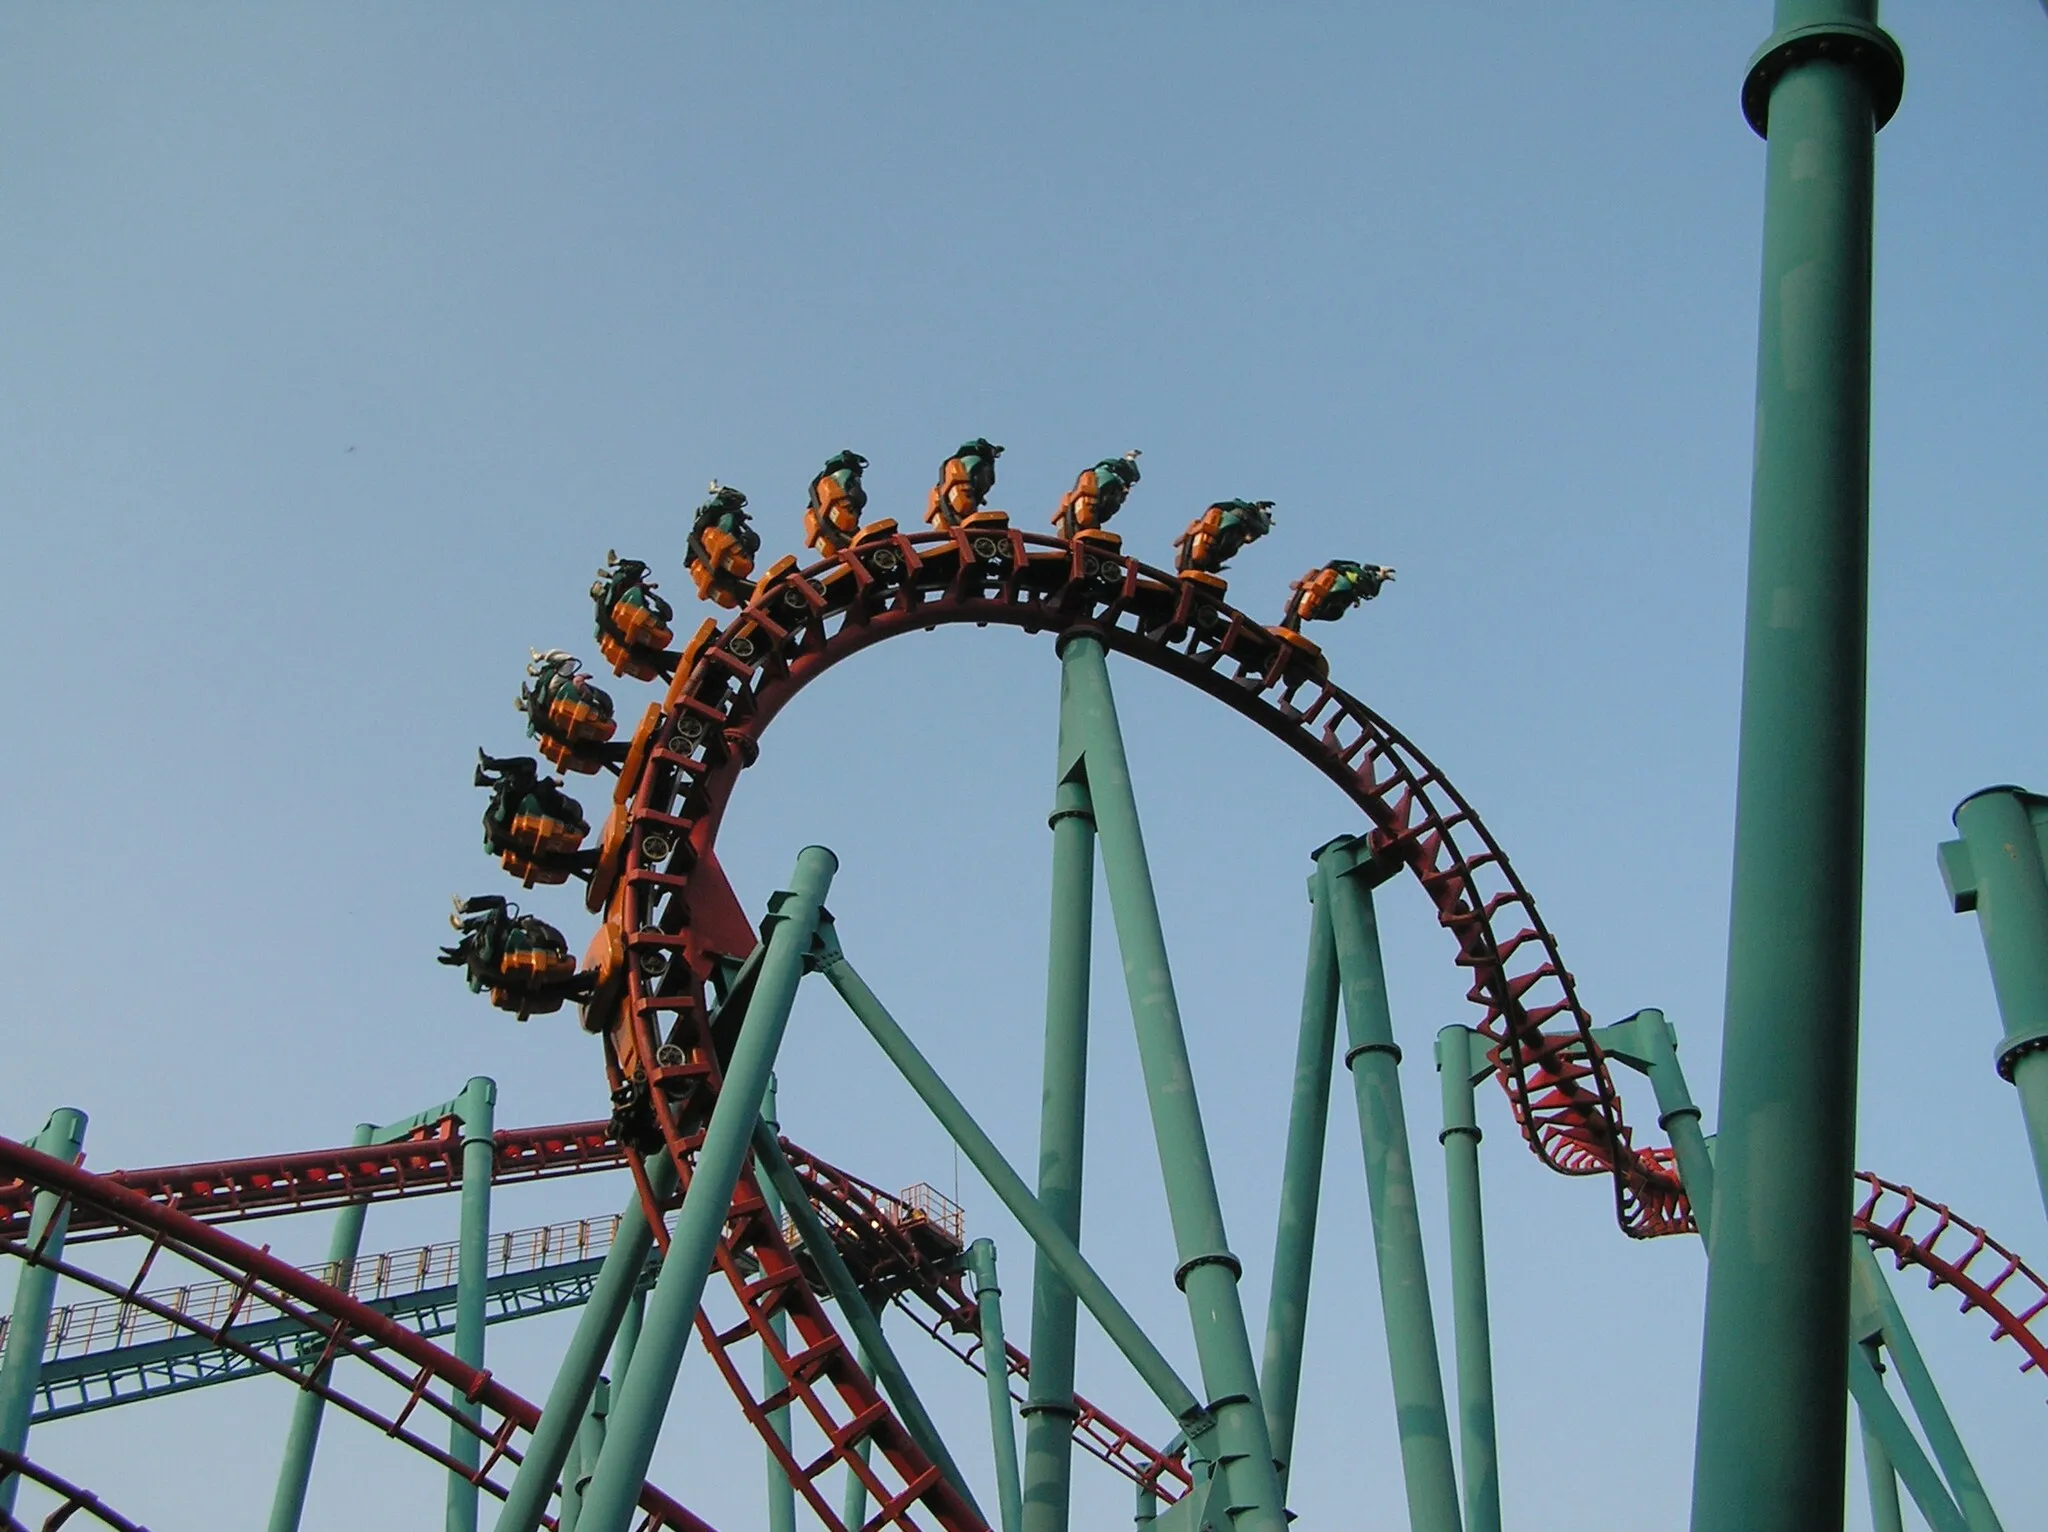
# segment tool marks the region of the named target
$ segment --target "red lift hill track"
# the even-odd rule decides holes
[[[1029,536],[988,517],[951,531],[871,536],[812,566],[775,571],[722,629],[709,621],[684,651],[663,656],[666,698],[648,709],[626,756],[588,902],[604,919],[592,951],[600,982],[585,1024],[602,1031],[612,1088],[642,1087],[684,1184],[672,1198],[654,1199],[641,1158],[595,1122],[497,1133],[494,1174],[501,1183],[629,1167],[652,1213],[676,1207],[721,1084],[731,1038],[714,1031],[707,989],[717,965],[748,954],[756,935],[719,871],[713,845],[724,808],[771,721],[798,691],[842,658],[894,635],[968,623],[1093,636],[1113,650],[1195,687],[1270,731],[1342,789],[1369,820],[1372,857],[1415,878],[1453,939],[1494,1069],[1529,1149],[1559,1173],[1610,1177],[1620,1226],[1634,1238],[1683,1233],[1693,1227],[1669,1148],[1636,1146],[1605,1058],[1553,937],[1499,845],[1442,772],[1378,715],[1330,681],[1313,649],[1284,639],[1223,602],[1221,583],[1185,580],[1123,556],[1114,538]],[[458,1420],[443,1392],[482,1402],[483,1461],[473,1476],[492,1493],[539,1416],[535,1406],[374,1310],[220,1230],[219,1223],[456,1189],[461,1155],[450,1123],[401,1143],[98,1175],[0,1139],[0,1248],[142,1305],[142,1282],[158,1250],[169,1250],[324,1337],[323,1359],[353,1356],[400,1386],[404,1408],[383,1414],[316,1380],[320,1367],[263,1363],[451,1468],[456,1461],[409,1422],[420,1410]],[[835,1466],[860,1475],[876,1499],[867,1527],[914,1526],[913,1511],[948,1529],[986,1526],[925,1456],[852,1358],[749,1170],[741,1179],[716,1259],[746,1318],[722,1333],[700,1312],[696,1329],[746,1414],[826,1527],[842,1526],[818,1482]],[[2048,1284],[1981,1229],[1905,1187],[1864,1174],[1854,1229],[1991,1319],[1993,1340],[2013,1339],[2025,1369],[2048,1365],[2048,1343],[2034,1328],[2048,1308]],[[807,1192],[862,1282],[922,1306],[921,1323],[942,1338],[974,1334],[975,1308],[958,1272],[959,1240],[867,1183],[789,1146]],[[148,1243],[132,1282],[113,1280],[28,1248],[28,1208],[39,1188],[70,1200],[73,1240],[133,1236]],[[1185,1464],[1084,1405],[1076,1439],[1124,1473],[1176,1500],[1191,1483]],[[771,1427],[770,1412],[792,1404],[815,1419],[830,1446],[815,1462],[797,1462]],[[642,1528],[706,1525],[651,1485],[641,1494]],[[775,1390],[749,1384],[734,1349],[758,1340],[782,1376]],[[110,1528],[133,1525],[42,1470],[32,1472]],[[893,1489],[858,1454],[871,1441],[895,1472]],[[205,1333],[233,1350],[232,1323]],[[1029,1361],[1013,1348],[1007,1366],[1021,1377]]]

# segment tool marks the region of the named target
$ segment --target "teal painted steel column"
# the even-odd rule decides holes
[[[1210,1422],[1200,1402],[1014,1170],[841,952],[829,923],[820,930],[817,966],[1026,1233],[1055,1265],[1063,1281],[1078,1295],[1105,1333],[1177,1421],[1204,1431]]]
[[[605,1445],[586,1495],[580,1525],[584,1532],[626,1532],[648,1469],[721,1233],[759,1121],[759,1107],[784,1033],[825,896],[837,864],[831,852],[813,845],[799,853],[791,887],[770,899],[766,954],[691,1176],[663,1266],[650,1299],[631,1368],[615,1394]]]
[[[1339,841],[1318,854],[1318,863],[1335,933],[1349,1045],[1345,1059],[1352,1076],[1362,1143],[1407,1502],[1412,1532],[1460,1532],[1461,1513],[1398,1070],[1400,1051],[1394,1039],[1372,896],[1364,880],[1370,869],[1363,842]]]
[[[1976,912],[2005,1032],[1994,1056],[1998,1073],[2017,1087],[2043,1201],[2048,1205],[2048,870],[2044,870],[2043,837],[2048,834],[2048,799],[2011,786],[1984,790],[1963,801],[1954,814],[1963,839],[1941,846],[1941,868],[1955,910]]]
[[[842,1497],[841,1519],[848,1529],[859,1529],[866,1520],[868,1497],[866,1485],[859,1474],[849,1469]],[[872,1359],[864,1348],[857,1347],[856,1356],[860,1370],[872,1380],[874,1372]],[[871,1461],[872,1437],[863,1437],[856,1447],[856,1454],[863,1465]]]
[[[795,1487],[771,1450],[766,1455],[766,1489],[769,1532],[795,1532]],[[772,1135],[780,1135],[776,1076],[771,1072],[763,1101],[761,1117]],[[773,1355],[764,1350],[762,1360],[762,1384],[765,1397],[781,1389],[786,1381]],[[792,1442],[791,1410],[786,1406],[769,1413],[769,1425],[786,1450]],[[764,1182],[760,1188],[771,1216],[780,1224],[783,1216],[782,1199],[771,1182]],[[770,1316],[770,1328],[777,1342],[787,1350],[787,1317],[780,1309]]]
[[[990,1413],[992,1447],[997,1479],[1001,1532],[1019,1532],[1022,1522],[1019,1459],[1008,1379],[1009,1375],[994,1243],[984,1238],[971,1243],[965,1255],[973,1277]]]
[[[1905,1532],[1897,1476],[1888,1454],[1864,1417],[1859,1413],[1865,1467],[1867,1496],[1870,1508],[1873,1532]]]
[[[1338,982],[1334,938],[1325,901],[1317,897],[1319,880],[1310,880],[1311,922],[1278,1211],[1260,1386],[1276,1471],[1284,1495],[1291,1464],[1334,1061]]]
[[[1808,1532],[1842,1525],[1846,1415],[1841,1403],[1847,1360],[1847,1250],[1839,1234],[1850,1208],[1857,1041],[1864,793],[1872,205],[1875,132],[1896,105],[1904,68],[1895,44],[1875,25],[1876,0],[1777,0],[1775,34],[1760,51],[1743,86],[1744,113],[1768,139],[1751,530],[1717,1173],[1721,1205],[1708,1277],[1691,1527],[1697,1532]]]
[[[613,1346],[612,1377],[621,1381],[626,1376],[633,1337],[637,1335],[643,1283],[653,1243],[652,1231],[637,1193],[628,1200],[613,1239],[576,1326],[495,1525],[495,1532],[536,1532],[558,1482],[564,1475],[583,1419],[602,1371],[606,1349]],[[671,1195],[677,1182],[674,1164],[666,1154],[648,1158],[644,1169],[657,1199]],[[580,1464],[586,1477],[595,1461]]]
[[[1850,1348],[1848,1364],[1848,1390],[1860,1410],[1864,1429],[1878,1438],[1928,1526],[1936,1532],[1970,1532],[1968,1524],[1948,1493],[1947,1488],[1884,1386],[1878,1365],[1869,1347],[1859,1345]]]
[[[757,1122],[752,1135],[755,1158],[779,1190],[798,1237],[859,1342],[866,1365],[892,1401],[905,1429],[977,1515],[981,1515],[967,1482],[886,1337],[876,1310],[863,1294],[773,1134],[764,1123]]]
[[[326,1399],[313,1390],[300,1390],[294,1402],[268,1524],[268,1532],[297,1532],[307,1496]],[[367,1212],[367,1202],[346,1203],[337,1213],[330,1239],[327,1265],[332,1285],[348,1290],[353,1264],[358,1253]],[[361,1123],[350,1138],[353,1147],[369,1145],[379,1132],[375,1124]],[[314,1372],[313,1382],[324,1384],[332,1373],[332,1361]]]
[[[0,1356],[0,1449],[19,1456],[24,1454],[50,1323],[57,1274],[45,1264],[24,1265],[14,1290],[4,1354]],[[70,1204],[51,1191],[42,1191],[33,1200],[27,1246],[53,1260],[62,1258],[70,1217]],[[73,1108],[58,1108],[27,1146],[71,1164],[79,1157],[87,1122],[86,1114]],[[0,1516],[11,1515],[20,1482],[15,1474],[0,1474]]]
[[[1474,1083],[1491,1075],[1485,1039],[1468,1027],[1453,1025],[1439,1031],[1436,1046],[1444,1125],[1439,1138],[1445,1153],[1462,1476],[1465,1532],[1501,1532],[1500,1493],[1479,1159],[1481,1134],[1476,1115]]]
[[[1063,677],[1055,804],[1050,820],[1053,843],[1037,1199],[1059,1229],[1078,1246],[1081,1225],[1093,912],[1095,827],[1087,787],[1078,769],[1081,744],[1069,684]],[[1045,1250],[1034,1246],[1030,1339],[1031,1375],[1026,1386],[1022,1498],[1025,1532],[1066,1532],[1069,1518],[1073,1428],[1079,1416],[1074,1401],[1077,1299]]]
[[[489,1078],[476,1077],[469,1080],[453,1105],[461,1136],[461,1182],[454,1354],[462,1361],[481,1370],[484,1365],[491,1194],[495,1165],[494,1116],[496,1085]],[[447,1532],[477,1532],[479,1486],[470,1478],[451,1469],[447,1489],[446,1522]],[[473,1472],[481,1461],[482,1440],[458,1422],[451,1422],[450,1452],[460,1465]],[[482,1408],[479,1401],[458,1398],[452,1402],[460,1415],[473,1422],[481,1420]]]
[[[1862,1239],[1852,1237],[1852,1273],[1856,1291],[1853,1303],[1860,1311],[1855,1328],[1867,1332],[1874,1327],[1899,1376],[1927,1443],[1971,1532],[2004,1532],[2000,1522],[1923,1357],[1872,1251]]]
[[[1175,1279],[1187,1300],[1203,1382],[1216,1423],[1218,1471],[1227,1486],[1226,1511],[1234,1527],[1283,1532],[1287,1524],[1238,1285],[1242,1265],[1230,1251],[1182,1025],[1102,644],[1094,636],[1078,632],[1062,640],[1061,655],[1079,728],[1107,884],[1176,1245]]]
[[[610,1382],[601,1376],[595,1384],[588,1408],[582,1419],[562,1486],[561,1509],[557,1532],[575,1532],[580,1522],[582,1501],[593,1468],[602,1449],[609,1408]]]
[[[582,1460],[579,1446],[573,1442],[562,1472],[561,1501],[557,1522],[557,1532],[575,1532],[580,1516],[583,1493],[589,1477]]]

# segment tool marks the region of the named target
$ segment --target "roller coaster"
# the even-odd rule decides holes
[[[1100,513],[1063,502],[1064,536],[1026,533],[983,505],[992,473],[956,515],[934,489],[931,530],[907,534],[889,520],[844,529],[810,565],[786,558],[740,590],[745,539],[698,585],[733,610],[677,648],[640,562],[611,557],[595,588],[599,640],[615,671],[664,685],[626,742],[612,740],[613,701],[560,650],[537,655],[523,703],[544,755],[573,772],[616,774],[613,803],[590,851],[582,810],[528,758],[485,757],[486,845],[522,883],[581,880],[597,932],[580,964],[557,931],[494,897],[463,901],[452,960],[505,1011],[545,1015],[573,1002],[604,1063],[610,1120],[498,1131],[490,1082],[342,1148],[98,1175],[76,1164],[81,1120],[61,1112],[33,1142],[0,1142],[0,1241],[22,1266],[0,1379],[46,1421],[266,1374],[302,1391],[272,1527],[296,1526],[323,1408],[354,1416],[450,1472],[450,1526],[475,1526],[479,1495],[503,1501],[498,1528],[702,1528],[708,1524],[646,1477],[685,1343],[694,1332],[780,1475],[767,1522],[791,1526],[799,1503],[825,1528],[1025,1528],[1065,1509],[1070,1442],[1133,1483],[1139,1521],[1164,1528],[1281,1524],[1339,1008],[1365,1153],[1414,1526],[1499,1526],[1471,1086],[1496,1081],[1528,1150],[1559,1174],[1607,1179],[1622,1232],[1648,1239],[1695,1232],[1713,1162],[1660,1012],[1598,1027],[1507,853],[1436,764],[1336,681],[1298,621],[1321,570],[1296,583],[1284,621],[1263,626],[1229,603],[1220,561],[1186,554],[1238,501],[1211,508],[1182,539],[1183,568],[1167,572],[1128,556]],[[1036,1189],[1013,1169],[847,960],[824,902],[834,859],[813,847],[756,925],[723,878],[715,843],[727,806],[782,708],[845,657],[901,634],[995,623],[1050,637],[1063,671],[1043,1144]],[[1263,1362],[1253,1359],[1194,1095],[1105,660],[1112,654],[1163,673],[1256,722],[1344,792],[1363,820],[1314,856],[1313,927]],[[1033,1355],[1006,1340],[988,1242],[969,1242],[957,1208],[926,1186],[890,1194],[774,1133],[771,1065],[798,982],[810,972],[838,992],[1035,1241]],[[1098,842],[1125,964],[1201,1365],[1200,1389],[1180,1379],[1078,1250],[1078,1160],[1093,872]],[[1439,1038],[1453,1221],[1459,1430],[1452,1432],[1431,1316],[1374,915],[1375,889],[1406,874],[1431,904],[1477,1015]],[[1858,1402],[1870,1437],[1874,1486],[1896,1474],[1933,1526],[1997,1524],[1874,1260],[1860,1265]],[[2048,1367],[2048,1281],[1957,1211],[1868,1173],[1851,1224],[1861,1245],[1953,1292],[2028,1369]],[[998,1507],[985,1513],[893,1351],[882,1314],[894,1313],[989,1377]],[[623,1214],[497,1233],[468,1215],[493,1186],[625,1169],[636,1192]],[[577,1308],[578,1332],[544,1407],[514,1393],[482,1366],[484,1324]],[[1076,1306],[1087,1306],[1161,1402],[1167,1423],[1144,1437],[1073,1390]],[[462,1239],[373,1257],[355,1248],[369,1203],[446,1194],[464,1198]],[[27,1418],[0,1445],[0,1470],[50,1506],[42,1524],[141,1525],[22,1453]],[[330,1262],[302,1271],[229,1232],[229,1225],[325,1212],[343,1219]],[[1669,1144],[1639,1145],[1614,1081],[1619,1064],[1648,1074]],[[1878,1372],[1889,1356],[1934,1451],[1929,1459]],[[703,1289],[714,1272],[729,1286],[740,1321],[715,1323]],[[711,512],[751,540],[737,493],[717,486]],[[123,1268],[76,1254],[103,1240],[140,1252]]]
[[[459,898],[442,960],[508,1014],[581,1019],[609,1118],[501,1130],[492,1080],[337,1147],[133,1172],[85,1169],[82,1113],[62,1108],[27,1142],[0,1139],[0,1243],[16,1278],[0,1353],[0,1529],[144,1525],[87,1486],[94,1465],[33,1461],[30,1426],[268,1375],[295,1387],[268,1527],[298,1529],[326,1416],[367,1424],[445,1478],[444,1525],[473,1532],[492,1501],[498,1532],[706,1529],[710,1522],[656,1482],[662,1424],[721,1406],[677,1385],[693,1337],[762,1447],[769,1529],[1064,1532],[1078,1455],[1129,1482],[1134,1524],[1161,1532],[1285,1529],[1328,1117],[1340,1060],[1356,1104],[1408,1522],[1415,1532],[1499,1532],[1502,1522],[1475,1090],[1493,1081],[1526,1149],[1557,1174],[1606,1182],[1620,1232],[1634,1240],[1697,1236],[1709,1257],[1693,1532],[1787,1532],[1839,1524],[1843,1385],[1854,1405],[1876,1532],[1902,1528],[1904,1498],[1939,1532],[1996,1532],[2002,1525],[1884,1275],[1882,1259],[1951,1294],[2023,1371],[2048,1375],[2048,1285],[2016,1251],[1946,1204],[1851,1164],[1866,615],[1871,142],[1901,101],[1904,60],[1867,5],[1801,0],[1750,63],[1741,105],[1769,146],[1759,401],[1729,997],[1718,1137],[1709,1137],[1660,1010],[1597,1023],[1507,852],[1440,767],[1333,676],[1311,626],[1361,611],[1396,578],[1388,566],[1334,558],[1296,579],[1272,624],[1231,604],[1226,565],[1276,525],[1271,501],[1216,500],[1180,534],[1172,570],[1141,562],[1110,528],[1142,481],[1135,451],[1084,468],[1039,533],[989,505],[1002,446],[975,437],[944,459],[918,531],[869,517],[863,455],[841,450],[811,479],[798,556],[768,564],[742,491],[713,481],[682,542],[696,597],[721,609],[682,643],[648,562],[611,552],[591,585],[597,652],[616,676],[661,688],[633,723],[570,651],[533,651],[518,702],[539,757],[478,752],[485,849],[521,887],[580,884],[595,930],[580,960],[565,933],[498,892]],[[763,909],[746,909],[719,864],[720,825],[781,710],[843,659],[903,634],[998,625],[1045,638],[1061,669],[1037,1176],[1017,1170],[852,962],[827,904],[838,859],[811,845]],[[1111,680],[1110,660],[1155,671],[1261,727],[1340,791],[1352,812],[1310,859],[1310,931],[1261,1346],[1243,1307]],[[1028,1348],[1007,1336],[993,1244],[929,1185],[889,1192],[780,1133],[774,1065],[804,982],[834,992],[1026,1235],[1032,1260]],[[1082,1250],[1080,1213],[1097,870],[1119,952],[1174,1245],[1156,1267],[1186,1298],[1197,1374],[1185,1378]],[[2007,1031],[1996,1064],[2016,1088],[2048,1189],[2048,798],[2000,787],[1967,798],[1939,863],[1955,911],[1977,913]],[[1474,1012],[1438,1035],[1454,1387],[1445,1386],[1375,901],[1404,877],[1420,888]],[[493,1228],[494,1187],[611,1171],[631,1179],[625,1208],[529,1229]],[[544,1399],[518,1395],[485,1364],[488,1326],[557,1311],[576,1320]],[[1144,1435],[1076,1390],[1082,1309],[1152,1396]],[[897,1347],[931,1340],[985,1378],[986,1424],[937,1419]],[[370,1204],[440,1195],[458,1199],[458,1238],[365,1256],[359,1244]],[[302,1269],[242,1235],[241,1224],[317,1214],[332,1223],[328,1260]],[[1646,1077],[1663,1142],[1640,1141],[1615,1082],[1624,1069]],[[613,786],[599,824],[568,791],[576,775]],[[965,1472],[961,1452],[983,1435],[987,1472]]]

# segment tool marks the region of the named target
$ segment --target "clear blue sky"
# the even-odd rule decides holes
[[[508,1124],[602,1115],[599,1060],[565,1017],[514,1024],[432,964],[449,893],[503,887],[478,850],[472,753],[521,743],[511,702],[527,647],[589,646],[588,579],[609,546],[650,561],[678,596],[686,516],[713,475],[751,494],[772,553],[795,550],[805,482],[840,447],[866,453],[874,511],[914,522],[938,461],[968,435],[1007,444],[996,502],[1038,520],[1082,465],[1137,445],[1146,473],[1118,529],[1154,556],[1213,498],[1273,499],[1279,526],[1233,573],[1233,596],[1276,617],[1288,578],[1333,555],[1398,565],[1388,596],[1326,635],[1337,674],[1442,763],[1516,858],[1600,1021],[1655,1003],[1677,1023],[1697,1095],[1713,1101],[1725,946],[1763,157],[1736,100],[1767,6],[508,7],[16,6],[0,18],[1,639],[17,673],[2,757],[0,1130],[25,1137],[59,1103],[89,1110],[91,1164],[111,1168],[329,1143],[495,1075]],[[1907,100],[1879,148],[1863,1163],[1948,1201],[2048,1261],[1974,926],[1946,912],[1932,857],[1956,799],[1990,781],[2048,782],[2043,708],[2048,19],[2023,0],[1900,4],[1885,15],[1908,55]],[[721,851],[757,907],[814,839],[843,858],[833,905],[850,951],[1020,1162],[1032,1160],[1056,671],[1046,639],[956,631],[864,656],[791,709],[735,802]],[[1517,1529],[1680,1525],[1687,1497],[1702,1267],[1694,1242],[1622,1239],[1605,1188],[1542,1173],[1493,1098],[1483,1103],[1507,1517]],[[1356,825],[1344,803],[1262,735],[1159,680],[1117,673],[1248,1306],[1262,1315],[1311,850]],[[1306,1525],[1400,1524],[1400,1494],[1354,1126],[1335,1113],[1295,1503]],[[158,1528],[255,1525],[265,1505],[286,1390],[259,1382],[48,1429],[37,1451]],[[1176,1357],[1189,1357],[1119,989],[1103,969],[1087,1245]],[[788,1131],[883,1185],[952,1180],[951,1151],[822,995],[800,1009],[782,1072]],[[1943,1297],[1904,1295],[2010,1526],[2048,1496],[2042,1384]],[[1395,890],[1385,921],[1425,1206],[1439,1207],[1429,1036],[1474,1011],[1421,897]],[[701,1357],[688,1365],[657,1475],[722,1526],[759,1520],[755,1452]],[[435,1476],[341,1421],[322,1456],[308,1528],[431,1523]],[[617,1206],[622,1187],[582,1182],[502,1198],[504,1227]],[[492,1332],[499,1374],[539,1397],[564,1329]],[[1091,1340],[1082,1386],[1164,1436],[1138,1385]],[[446,1203],[373,1213],[366,1249],[449,1236]],[[977,1444],[979,1385],[941,1355],[918,1374]],[[1023,1292],[1026,1245],[970,1177],[960,1194]],[[1128,1514],[1122,1481],[1082,1472],[1089,1526]],[[317,1258],[324,1227],[265,1229],[288,1255]],[[588,923],[572,897],[534,898],[580,942]]]

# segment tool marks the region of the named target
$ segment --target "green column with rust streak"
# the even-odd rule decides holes
[[[1482,1134],[1477,1122],[1474,1085],[1492,1073],[1486,1058],[1486,1039],[1468,1027],[1453,1025],[1439,1031],[1436,1047],[1444,1125],[1439,1138],[1445,1154],[1461,1462],[1466,1532],[1501,1532],[1500,1494],[1479,1157]]]
[[[486,1077],[473,1077],[453,1103],[461,1137],[462,1178],[460,1199],[454,1352],[458,1359],[480,1370],[484,1365],[491,1192],[495,1166],[494,1116],[496,1086]],[[479,1486],[463,1473],[451,1470],[447,1488],[446,1525],[448,1532],[477,1532]],[[462,1467],[473,1472],[481,1460],[482,1440],[458,1421],[451,1423],[450,1453]],[[481,1420],[482,1408],[478,1400],[456,1399],[457,1412],[472,1422]]]
[[[323,1395],[307,1388],[295,1396],[268,1524],[269,1532],[297,1532],[307,1496],[326,1400]],[[336,1215],[327,1258],[328,1282],[348,1292],[354,1262],[358,1253],[367,1213],[367,1201],[346,1203]],[[375,1124],[361,1123],[355,1129],[350,1143],[357,1148],[372,1143],[379,1132]],[[325,1384],[332,1374],[332,1362],[315,1370],[313,1382]]]
[[[1226,1485],[1226,1512],[1234,1528],[1284,1532],[1287,1523],[1239,1290],[1240,1262],[1230,1251],[1138,815],[1101,640],[1089,633],[1068,634],[1061,646],[1069,702],[1076,713],[1110,901],[1176,1245],[1175,1281],[1186,1297],[1205,1391],[1216,1425],[1218,1473]]]
[[[1743,110],[1767,144],[1755,447],[1723,1065],[1716,1156],[1718,1210],[1708,1279],[1691,1522],[1694,1532],[1805,1532],[1842,1525],[1849,1276],[1841,1231],[1850,1210],[1858,1016],[1864,793],[1872,207],[1875,133],[1896,106],[1904,75],[1899,51],[1875,23],[1876,0],[1778,0],[1775,33],[1757,54],[1743,88]]]
[[[626,1532],[642,1487],[735,1190],[752,1149],[759,1109],[786,1027],[825,896],[837,864],[831,852],[813,845],[799,853],[791,887],[771,898],[765,951],[755,988],[700,1147],[660,1275],[649,1300],[631,1366],[614,1394],[606,1439],[583,1503],[579,1532]]]
[[[1056,793],[1052,816],[1052,880],[1037,1198],[1069,1241],[1080,1240],[1093,909],[1095,832],[1091,801],[1079,768],[1081,745],[1070,684],[1063,676]],[[1077,1299],[1043,1249],[1034,1247],[1030,1340],[1031,1374],[1026,1386],[1022,1499],[1025,1532],[1067,1532],[1070,1505]]]
[[[1412,1532],[1460,1532],[1461,1510],[1413,1176],[1412,1156],[1398,1076],[1400,1052],[1394,1038],[1369,877],[1374,873],[1363,841],[1339,841],[1319,853],[1318,866],[1335,933],[1348,1040],[1346,1063],[1351,1072],[1362,1144],[1406,1495]]]
[[[1994,1055],[1997,1071],[2017,1088],[2044,1204],[2048,1204],[2048,870],[2044,870],[2043,834],[2048,832],[2048,799],[2010,786],[1984,790],[1963,801],[1954,814],[1963,839],[1941,846],[1941,868],[1955,910],[1976,912],[2005,1032]]]
[[[7,1330],[4,1355],[0,1355],[0,1450],[24,1456],[53,1306],[56,1273],[45,1264],[24,1265],[16,1285]],[[26,1245],[53,1260],[62,1258],[70,1217],[70,1204],[53,1192],[41,1191],[33,1200]],[[68,1163],[78,1160],[87,1123],[84,1112],[62,1107],[51,1114],[44,1127],[28,1141],[28,1147]],[[18,1475],[0,1473],[0,1516],[11,1515],[19,1484]]]
[[[1325,901],[1317,898],[1318,880],[1310,880],[1311,923],[1280,1192],[1260,1386],[1277,1473],[1284,1493],[1291,1462],[1334,1061],[1338,985],[1335,944]]]

